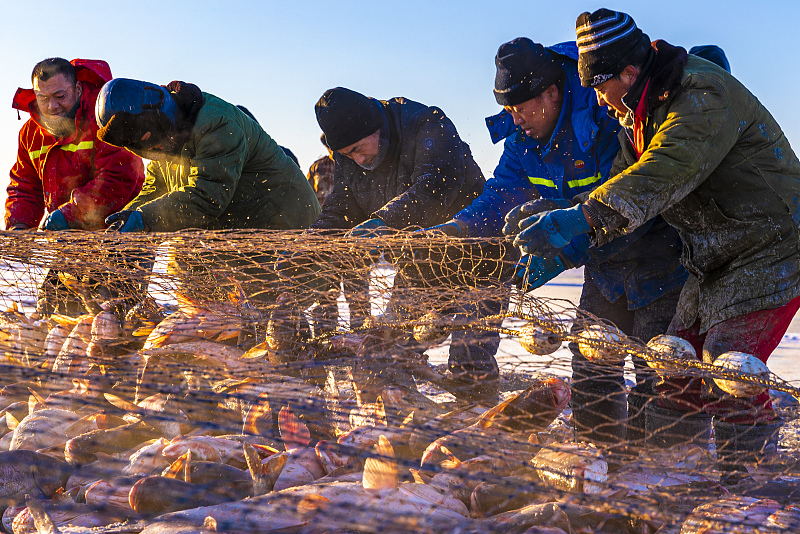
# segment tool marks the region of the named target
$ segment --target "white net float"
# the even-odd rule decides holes
[[[579,334],[578,345],[580,353],[588,360],[598,362],[605,362],[609,363],[618,362],[624,360],[626,353],[620,350],[620,345],[624,337],[623,332],[613,325],[591,325],[584,330]]]
[[[727,370],[754,375],[760,376],[766,379],[769,378],[769,369],[761,360],[750,354],[735,351],[731,351],[723,354],[715,359],[714,365]],[[761,385],[740,381],[715,378],[714,381],[720,389],[731,395],[741,398],[754,396],[762,393],[768,389]]]
[[[548,355],[559,349],[562,343],[562,338],[558,333],[544,328],[534,323],[528,323],[520,328],[518,334],[518,341],[523,348],[531,354],[538,355]]]
[[[654,337],[647,343],[647,347],[662,357],[674,360],[696,360],[697,356],[694,347],[686,340],[676,336],[665,335],[661,334]],[[656,371],[659,376],[663,376],[676,373],[680,370],[680,362],[673,363],[659,360],[647,360],[647,365]]]

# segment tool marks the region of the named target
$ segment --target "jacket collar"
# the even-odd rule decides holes
[[[578,54],[575,42],[565,42],[547,48],[564,57],[563,66],[565,74],[564,92],[561,110],[558,121],[550,140],[545,145],[550,145],[563,127],[568,116],[571,123],[573,134],[581,146],[588,146],[597,134],[599,128],[595,120],[596,97],[593,90],[581,87],[576,64]],[[493,143],[497,143],[516,133],[520,140],[539,146],[539,142],[529,138],[513,123],[513,119],[509,113],[504,110],[498,114],[485,119]]]
[[[660,102],[665,101],[671,97],[675,89],[679,86],[688,56],[686,50],[681,47],[676,47],[662,40],[656,40],[651,45],[651,51],[643,65],[641,72],[634,84],[622,100],[632,116],[633,112],[639,105],[644,89],[648,86],[647,99],[644,108],[648,113]]]

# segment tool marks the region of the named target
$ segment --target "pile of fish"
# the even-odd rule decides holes
[[[121,318],[109,303],[94,315],[38,317],[24,314],[18,306],[0,314],[0,350],[4,372],[0,377],[0,500],[3,530],[18,533],[355,532],[485,532],[557,534],[599,532],[650,533],[669,526],[665,510],[654,510],[653,497],[669,487],[676,496],[693,485],[717,489],[715,478],[709,476],[711,460],[706,451],[673,451],[649,464],[610,462],[605,451],[594,444],[577,442],[568,421],[569,383],[555,376],[532,376],[525,389],[509,393],[496,406],[436,402],[417,389],[415,380],[397,380],[393,368],[413,374],[417,382],[437,380],[433,368],[384,342],[394,334],[383,329],[364,336],[341,336],[313,346],[303,342],[295,327],[296,313],[279,308],[263,322],[255,311],[228,304],[200,305],[184,303],[169,315],[153,301],[146,301]],[[767,531],[797,531],[800,510],[782,502],[745,497],[712,501],[725,492],[707,490],[701,506],[688,515],[681,533],[739,532],[742,524]],[[377,361],[380,370],[369,377],[364,361]],[[416,334],[440,342],[440,335]]]

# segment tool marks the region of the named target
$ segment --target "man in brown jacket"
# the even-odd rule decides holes
[[[326,199],[331,193],[333,189],[335,165],[333,151],[325,145],[326,148],[328,153],[314,161],[310,167],[307,176],[308,180],[315,192],[320,205],[324,205]],[[325,144],[324,135],[321,138],[321,143]]]
[[[587,201],[574,208],[553,211],[528,219],[516,242],[530,252],[551,256],[578,234],[593,233],[596,245],[630,232],[659,214],[678,231],[684,243],[683,263],[690,274],[668,332],[689,340],[707,363],[728,351],[743,351],[766,361],[779,342],[800,304],[800,163],[775,119],[737,79],[719,67],[660,40],[652,43],[627,14],[603,9],[578,16],[579,69],[583,85],[594,87],[600,104],[610,106],[624,127],[620,134],[621,148],[609,180],[592,192]],[[660,387],[658,400],[647,407],[648,429],[656,445],[668,445],[710,436],[709,418],[713,415],[717,450],[725,468],[736,468],[742,460],[756,460],[763,449],[775,441],[779,424],[766,392],[750,399],[710,398],[697,379],[667,379]]]

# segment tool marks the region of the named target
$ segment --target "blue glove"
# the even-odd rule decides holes
[[[525,219],[533,215],[548,211],[559,209],[564,209],[573,206],[573,202],[567,199],[558,198],[556,199],[548,199],[540,198],[518,205],[506,214],[505,219],[505,224],[502,230],[503,235],[514,236],[520,232],[520,223]]]
[[[352,237],[377,237],[390,231],[390,228],[386,225],[384,221],[379,218],[374,218],[363,222],[350,230],[348,235]]]
[[[105,222],[111,230],[116,230],[120,232],[141,232],[145,231],[145,227],[143,219],[142,212],[138,210],[125,210],[111,215],[106,218]]]
[[[517,264],[516,269],[517,287],[532,290],[540,287],[567,269],[560,257],[556,257],[552,259],[546,259],[530,255],[526,255],[521,258]]]
[[[523,253],[536,255],[545,258],[555,258],[561,250],[568,245],[573,238],[591,232],[591,227],[582,212],[582,203],[573,207],[545,212],[525,219],[520,224],[521,231],[514,240],[514,245],[520,247]]]
[[[417,232],[438,232],[451,237],[464,237],[465,229],[460,223],[454,220],[451,220],[444,223],[420,230]]]
[[[583,234],[574,238],[567,246],[563,248],[558,256],[567,269],[579,267],[586,264],[589,259],[588,250],[591,244],[589,235]]]
[[[50,214],[45,221],[43,228],[44,230],[55,231],[60,231],[67,230],[70,228],[68,223],[66,219],[61,210],[57,209]]]

